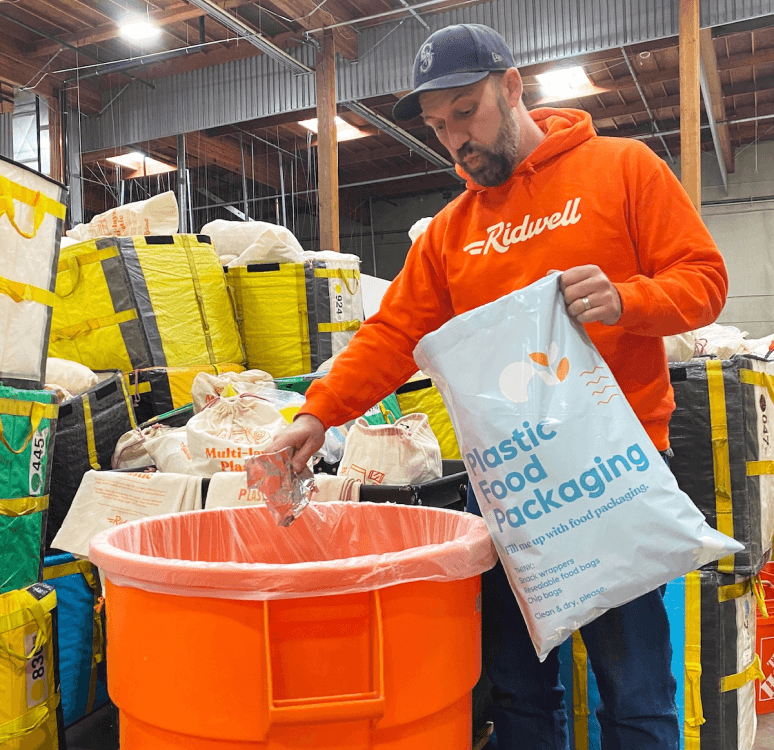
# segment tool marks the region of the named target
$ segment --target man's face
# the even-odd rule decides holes
[[[425,93],[420,96],[423,118],[434,130],[437,136],[453,158],[475,182],[483,186],[496,186],[504,183],[510,177],[518,162],[519,130],[511,110],[502,93],[499,77],[490,77],[470,86]]]

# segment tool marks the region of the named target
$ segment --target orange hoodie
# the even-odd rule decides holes
[[[329,375],[310,386],[302,413],[313,414],[328,428],[358,416],[407,380],[418,369],[411,355],[419,339],[449,319],[526,286],[550,272],[588,264],[597,264],[617,287],[624,312],[616,325],[588,324],[586,330],[610,368],[658,450],[668,448],[668,422],[675,406],[662,338],[714,322],[726,301],[727,277],[723,258],[677,179],[662,160],[639,141],[595,136],[590,115],[578,110],[537,109],[530,114],[547,136],[502,186],[483,188],[468,179],[466,192],[444,207],[412,246],[403,269],[387,290],[378,313],[370,318],[336,360]]]

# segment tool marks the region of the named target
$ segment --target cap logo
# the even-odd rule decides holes
[[[492,52],[491,54],[492,56],[492,60],[496,63],[500,63],[504,61],[504,59],[501,55],[496,52]]]
[[[419,69],[422,74],[427,73],[433,64],[433,57],[432,42],[428,42],[421,48],[420,53],[421,64]]]

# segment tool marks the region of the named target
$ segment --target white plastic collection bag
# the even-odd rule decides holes
[[[56,548],[83,557],[88,556],[90,540],[99,532],[124,523],[153,516],[201,509],[201,477],[183,477],[173,474],[133,472],[102,472],[90,471],[85,474],[67,515],[52,544]]]
[[[416,484],[439,478],[442,474],[442,462],[439,443],[431,429],[426,414],[408,414],[390,425],[371,425],[363,418],[357,419],[347,434],[343,455],[337,475],[357,478],[365,484],[380,484],[395,485]]]
[[[122,237],[144,235],[169,235],[177,233],[179,220],[177,200],[173,191],[168,191],[142,201],[133,202],[109,210],[96,216],[87,224],[79,224],[67,232],[67,237],[80,241],[110,236]]]
[[[218,219],[203,225],[201,233],[209,236],[223,264],[231,267],[253,263],[278,262],[300,262],[304,251],[296,237],[285,227],[267,222],[257,221],[242,222]]]
[[[527,287],[457,317],[421,340],[414,353],[415,361],[436,383],[449,410],[474,491],[541,661],[571,633],[604,613],[699,567],[742,549],[740,544],[710,528],[699,510],[681,490],[633,411],[601,356],[583,331],[568,316],[556,273]]]
[[[187,422],[187,446],[190,451],[194,472],[202,476],[211,476],[219,471],[244,471],[245,461],[252,456],[262,454],[270,444],[273,438],[287,423],[281,413],[267,400],[252,394],[243,394],[239,396],[217,399]]]

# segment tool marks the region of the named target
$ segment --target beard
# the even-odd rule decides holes
[[[493,146],[489,148],[470,142],[463,145],[454,159],[476,183],[485,187],[492,187],[501,185],[509,179],[518,163],[518,151],[520,136],[518,127],[504,97],[500,94],[498,98],[498,107],[501,117],[499,129]],[[470,156],[478,157],[476,166],[465,165],[465,159]]]

